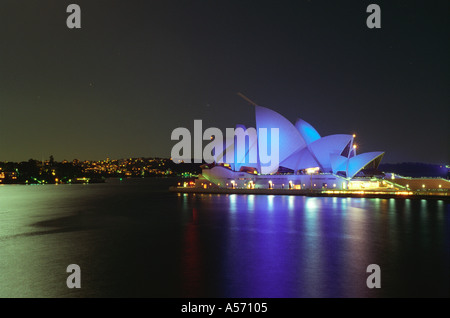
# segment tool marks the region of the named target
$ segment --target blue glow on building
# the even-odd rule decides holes
[[[349,189],[351,180],[362,170],[368,168],[376,170],[385,152],[371,152],[356,154],[355,135],[345,134],[337,134],[321,137],[314,127],[302,119],[298,119],[295,125],[280,114],[270,109],[260,106],[255,106],[257,141],[251,141],[247,138],[245,143],[235,143],[228,147],[226,156],[218,155],[221,159],[225,158],[223,162],[219,161],[214,165],[206,167],[202,172],[202,177],[217,186],[224,187],[228,184],[233,184],[233,188],[249,188],[249,184],[255,188],[282,188],[286,187],[298,189],[329,189],[338,190]],[[267,166],[262,158],[263,152],[271,149],[265,143],[272,143],[271,129],[277,129],[279,150],[278,154],[279,164],[275,168],[271,165]],[[249,155],[251,151],[257,154],[256,162],[249,162]],[[236,160],[226,162],[228,154]],[[367,182],[358,186],[374,186]],[[246,129],[241,124],[235,127]],[[265,130],[263,138],[261,129]],[[242,165],[237,161],[245,161]],[[273,181],[273,187],[271,186],[269,181]]]

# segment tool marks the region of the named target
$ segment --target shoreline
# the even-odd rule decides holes
[[[438,194],[434,192],[422,193],[418,193],[403,191],[392,191],[392,193],[385,191],[353,191],[349,190],[343,191],[310,190],[288,189],[240,189],[218,188],[206,188],[184,187],[172,186],[168,188],[170,192],[198,194],[229,194],[274,195],[290,195],[316,197],[344,197],[367,198],[383,198],[406,199],[439,199],[447,201],[450,200],[450,197],[447,192],[444,194]]]

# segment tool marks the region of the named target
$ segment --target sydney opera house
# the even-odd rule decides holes
[[[376,176],[380,173],[377,169],[385,152],[377,151],[357,154],[357,148],[354,142],[355,135],[347,134],[338,134],[323,136],[311,125],[302,119],[298,119],[294,124],[278,113],[265,107],[255,105],[257,139],[253,141],[249,138],[245,144],[233,142],[221,153],[214,154],[215,162],[203,165],[201,174],[196,181],[196,187],[205,187],[262,189],[333,189],[337,190],[386,187],[386,183]],[[264,166],[261,162],[260,157],[262,142],[259,133],[262,128],[271,129],[278,128],[279,143],[278,164],[275,168]],[[252,152],[257,154],[257,160],[248,160]],[[239,125],[236,127],[246,128]]]

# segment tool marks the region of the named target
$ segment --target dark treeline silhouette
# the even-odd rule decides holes
[[[450,170],[447,165],[443,165],[422,163],[404,162],[405,163],[388,164],[390,163],[380,164],[378,169],[384,172],[390,172],[409,177],[439,177],[449,179],[450,177]]]

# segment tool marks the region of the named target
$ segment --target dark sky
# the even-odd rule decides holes
[[[386,151],[383,162],[413,162],[450,163],[449,147],[450,65],[450,1],[263,1],[259,0],[171,1],[60,1],[2,0],[0,11],[0,161],[17,161],[47,158],[52,154],[56,160],[120,158],[144,156],[168,157],[175,142],[170,140],[171,131],[178,127],[193,128],[193,119],[202,119],[204,127],[226,128],[241,124],[255,127],[253,108],[235,94],[240,91],[259,104],[275,110],[294,122],[298,116],[313,125],[322,136],[339,133],[356,133],[359,152]],[[72,2],[81,6],[81,29],[68,29],[66,8]],[[381,6],[381,29],[368,29],[366,8],[372,2]]]

